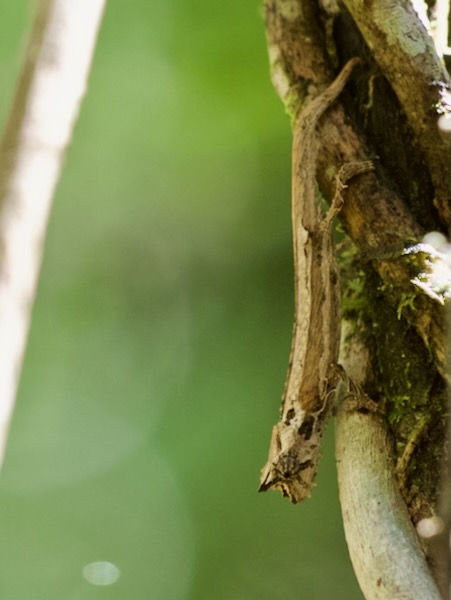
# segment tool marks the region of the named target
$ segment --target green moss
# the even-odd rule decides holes
[[[363,312],[368,302],[365,291],[365,272],[362,266],[356,250],[355,246],[346,239],[345,245],[339,256],[339,265],[341,274],[342,290],[341,304],[342,316],[347,319],[352,319],[355,315]]]
[[[348,244],[340,257],[340,265],[342,273],[342,312],[350,326],[350,336],[357,332],[364,337],[371,358],[371,372],[364,391],[377,402],[384,412],[387,425],[392,432],[400,489],[413,515],[435,505],[437,491],[440,486],[440,472],[443,455],[443,442],[446,436],[446,386],[436,368],[427,344],[410,323],[416,320],[418,311],[423,307],[425,294],[413,285],[409,278],[416,276],[422,257],[397,254],[396,260],[407,261],[412,267],[406,276],[404,269],[399,272],[406,279],[383,283],[379,276],[372,270],[368,261],[362,261],[357,255],[353,245]]]
[[[415,507],[434,506],[440,483],[440,472],[443,455],[443,441],[446,436],[446,387],[435,366],[426,343],[405,318],[419,307],[415,300],[422,300],[415,289],[401,294],[398,303],[393,302],[399,289],[387,284],[382,285],[377,276],[368,272],[365,280],[367,285],[365,296],[368,300],[364,317],[371,327],[366,328],[372,333],[370,341],[375,357],[374,363],[376,395],[382,398],[387,422],[393,434],[400,488],[406,501],[415,514]]]
[[[393,428],[397,426],[401,421],[405,415],[408,410],[411,399],[409,395],[402,395],[398,396],[392,396],[390,399],[391,409],[388,415],[388,419],[390,424]],[[398,442],[398,446],[400,444],[404,447],[404,442]]]
[[[398,320],[401,319],[404,309],[408,308],[415,311],[415,301],[418,293],[414,289],[412,292],[400,293],[400,300],[398,304],[396,313]]]

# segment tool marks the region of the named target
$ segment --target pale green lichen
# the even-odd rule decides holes
[[[278,0],[278,10],[282,17],[290,21],[297,19],[301,14],[301,8],[300,3],[296,0]]]
[[[404,52],[410,56],[414,57],[424,53],[427,48],[425,35],[419,30],[413,27],[411,13],[405,10],[404,6],[394,5],[388,10],[386,6],[382,8],[375,3],[374,16],[374,20],[377,25],[385,34],[388,45],[399,45]]]
[[[271,80],[274,87],[283,101],[290,89],[290,84],[288,76],[285,70],[281,58],[280,48],[274,44],[268,46],[268,53],[270,66]]]
[[[271,80],[275,89],[282,101],[286,112],[292,121],[297,111],[300,103],[297,91],[293,87],[290,82],[290,78],[286,72],[279,47],[275,44],[268,44],[268,53],[270,66]]]

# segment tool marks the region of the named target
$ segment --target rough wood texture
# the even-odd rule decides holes
[[[343,0],[361,32],[372,54],[399,100],[415,136],[415,141],[422,150],[435,190],[435,204],[444,224],[449,227],[451,212],[450,180],[451,176],[450,146],[450,136],[439,131],[437,123],[439,116],[451,113],[451,84],[448,73],[436,53],[433,42],[414,9],[410,0],[381,0],[366,2],[359,0]]]
[[[356,69],[344,92],[318,123],[318,131],[322,146],[316,162],[316,178],[322,195],[330,204],[334,196],[335,176],[344,163],[374,160],[375,172],[363,175],[344,191],[344,206],[339,216],[344,229],[355,244],[355,278],[349,271],[347,293],[352,289],[357,301],[347,313],[356,328],[362,324],[367,343],[372,345],[373,374],[365,391],[384,408],[384,423],[393,430],[394,444],[388,446],[378,437],[386,457],[391,454],[391,462],[374,461],[396,489],[392,465],[397,460],[402,467],[399,479],[403,497],[386,487],[387,505],[404,501],[404,516],[410,514],[410,518],[397,520],[398,536],[416,536],[411,523],[433,514],[437,507],[446,428],[447,383],[449,379],[449,354],[447,324],[451,286],[447,285],[438,291],[417,285],[424,273],[434,266],[434,251],[416,252],[426,229],[434,228],[444,231],[443,223],[447,217],[436,179],[434,183],[437,212],[432,204],[434,196],[432,168],[427,160],[419,159],[417,154],[409,169],[409,148],[403,153],[405,176],[411,179],[411,187],[400,186],[398,163],[387,155],[379,158],[378,143],[384,143],[377,130],[382,121],[373,118],[374,128],[364,127],[372,118],[373,102],[379,106],[378,118],[385,109],[390,111],[396,131],[395,149],[414,128],[381,69],[372,58],[371,51],[362,41],[350,48],[346,32],[341,39],[344,47],[333,49],[334,38],[345,17],[352,22],[348,12],[330,0],[265,0],[265,12],[272,81],[293,121],[298,108],[310,94],[315,95],[330,83],[334,70],[331,65],[342,64],[351,56],[360,55],[364,63]],[[353,503],[346,491],[342,497],[345,521],[367,519],[365,503]],[[351,553],[363,553],[370,574],[385,566],[370,553],[364,553],[357,537],[350,535]],[[340,485],[348,488],[365,484],[348,470]],[[424,558],[417,558],[416,568],[421,568],[425,579],[430,581],[431,576]],[[363,113],[355,92],[358,88],[368,101]],[[429,120],[430,112],[418,104],[419,119]],[[380,88],[382,95],[373,94],[372,84],[376,80],[384,83]],[[411,190],[419,189],[416,206],[411,203]],[[372,589],[366,598],[381,598],[379,589]],[[433,131],[428,133],[436,143],[438,135],[434,119]],[[352,448],[354,452],[365,453],[365,444]],[[410,136],[416,154],[424,152]],[[432,593],[424,598],[438,598],[432,581]],[[424,79],[418,78],[416,86],[430,85]],[[421,422],[430,424],[418,433]],[[362,7],[375,2],[361,2]],[[441,90],[448,85],[445,78]],[[363,510],[363,515],[351,513]]]
[[[316,3],[312,0],[266,0],[265,7],[268,47],[273,83],[292,119],[304,100],[306,92],[324,88],[324,83],[330,81],[331,73],[321,31],[318,24],[319,15]],[[339,217],[346,231],[357,245],[362,254],[370,259],[385,249],[398,249],[398,256],[407,243],[420,240],[425,231],[418,225],[403,199],[397,194],[396,185],[390,186],[390,173],[375,160],[376,173],[364,177],[347,191],[345,204]],[[402,305],[402,314],[416,329],[434,356],[437,367],[444,378],[449,382],[449,350],[446,334],[446,313],[440,305],[421,293],[416,295],[411,280],[425,268],[420,260],[416,266],[402,257],[383,258],[384,253],[372,264],[386,285],[387,298],[394,307]],[[322,150],[318,157],[317,172],[318,183],[325,198],[330,202],[334,194],[335,177],[342,165],[347,162],[357,162],[375,159],[376,153],[369,148],[365,139],[348,119],[342,104],[338,101],[328,112],[327,119],[323,119],[319,126],[319,135],[323,141]],[[402,303],[408,295],[412,300],[411,304]],[[396,176],[396,164],[392,175]]]

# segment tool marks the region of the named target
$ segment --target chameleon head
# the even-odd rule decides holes
[[[320,456],[320,444],[324,426],[324,419],[317,415],[308,417],[302,412],[288,421],[281,421],[273,429],[268,461],[262,470],[259,491],[266,491],[272,489],[281,491],[284,496],[289,498],[293,503],[297,503],[309,497],[314,486],[318,463]]]

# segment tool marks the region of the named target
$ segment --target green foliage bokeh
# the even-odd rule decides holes
[[[142,598],[157,600],[286,600],[361,599],[349,562],[340,520],[330,430],[313,499],[296,508],[276,494],[257,495],[259,471],[266,459],[271,428],[277,418],[289,350],[293,301],[290,210],[290,128],[269,79],[260,2],[233,3],[110,0],[101,30],[89,87],[55,200],[18,401],[0,485],[0,596],[9,600],[70,600]],[[29,1],[5,0],[0,48],[2,97],[0,116],[4,123],[30,17]],[[112,561],[122,572],[117,583],[105,588],[92,586],[82,578],[82,567],[94,561]]]

